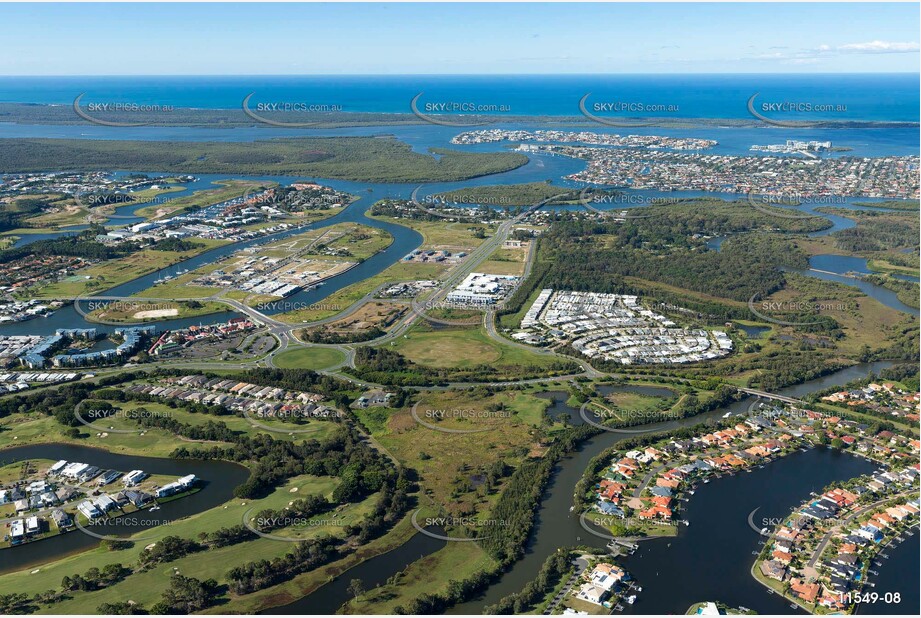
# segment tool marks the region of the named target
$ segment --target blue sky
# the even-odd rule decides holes
[[[918,3],[714,4],[341,4],[0,4],[0,75],[128,75],[388,74],[641,73],[919,72]]]

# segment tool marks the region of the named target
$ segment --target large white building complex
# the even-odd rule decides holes
[[[512,336],[519,340],[529,342],[548,340],[568,344],[588,358],[599,358],[624,364],[651,364],[690,363],[710,360],[729,354],[734,346],[726,332],[682,328],[668,318],[642,306],[637,296],[543,289],[521,321],[522,332]]]

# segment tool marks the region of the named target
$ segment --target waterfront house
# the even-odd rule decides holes
[[[582,584],[576,596],[581,599],[597,605],[601,605],[604,598],[608,595],[608,591],[589,582]]]
[[[159,498],[166,497],[187,490],[193,486],[197,480],[197,478],[194,474],[190,474],[183,477],[156,490],[156,496]]]
[[[614,515],[622,518],[625,517],[625,513],[622,509],[612,502],[598,501],[595,506],[598,511],[606,515]]]
[[[51,518],[59,529],[64,529],[74,525],[71,516],[62,509],[54,509],[51,513]]]
[[[780,549],[774,549],[772,552],[772,558],[777,561],[784,565],[788,565],[792,562],[793,556],[791,553],[779,550]]]
[[[883,535],[879,528],[871,524],[868,524],[861,527],[855,531],[856,535],[872,542],[877,542],[882,539]]]
[[[784,564],[776,560],[766,560],[761,563],[760,568],[762,574],[766,577],[780,581],[783,581],[786,576],[787,568]]]
[[[126,500],[136,507],[141,507],[149,502],[153,500],[153,496],[142,491],[130,490],[126,490],[119,494],[124,496]]]
[[[26,535],[30,535],[29,536],[40,533],[42,528],[42,522],[37,516],[33,516],[25,519],[25,529]]]
[[[25,525],[24,520],[21,519],[15,520],[10,523],[10,536],[11,540],[14,544],[22,541],[25,537]]]
[[[103,514],[92,502],[88,501],[84,501],[77,506],[77,510],[82,514],[88,519],[94,519],[99,517]]]
[[[795,578],[790,581],[792,593],[807,603],[815,603],[819,593],[820,587],[818,583],[807,583],[801,579]]]
[[[105,513],[118,507],[117,502],[112,498],[106,494],[102,494],[93,501],[93,503],[101,512]]]

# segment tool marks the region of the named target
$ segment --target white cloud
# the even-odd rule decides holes
[[[875,40],[870,42],[841,45],[837,47],[838,51],[844,53],[859,53],[866,54],[889,53],[905,53],[918,52],[921,48],[917,42],[895,42]]]

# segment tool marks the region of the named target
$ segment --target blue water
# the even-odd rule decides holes
[[[874,272],[868,267],[867,260],[864,258],[831,254],[823,254],[810,257],[810,267],[840,274],[846,274],[850,272],[865,274],[871,274]],[[919,282],[919,277],[901,274],[895,274],[892,276],[906,281]]]
[[[420,104],[442,102],[505,105],[513,115],[579,115],[578,102],[585,94],[592,93],[587,103],[615,101],[678,106],[678,111],[646,114],[652,116],[695,118],[751,118],[745,106],[749,97],[760,92],[758,102],[803,102],[846,105],[848,112],[826,115],[831,120],[919,121],[919,76],[915,74],[812,74],[808,75],[718,74],[689,74],[681,75],[401,76],[290,76],[0,77],[0,101],[70,105],[78,94],[86,92],[83,102],[125,102],[203,108],[238,108],[247,94],[256,92],[251,102],[307,102],[341,106],[344,111],[408,113],[411,98],[424,91]],[[818,119],[816,114],[804,113],[803,118]]]

